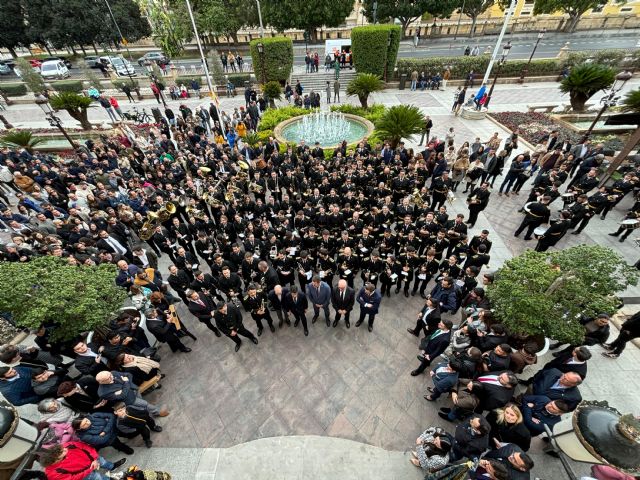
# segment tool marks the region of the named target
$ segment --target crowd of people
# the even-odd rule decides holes
[[[604,158],[602,145],[571,145],[552,131],[533,150],[519,153],[517,131],[503,140],[497,132],[486,140],[460,141],[451,127],[442,139],[432,136],[433,120],[426,118],[423,151],[362,140],[352,152],[344,141],[327,161],[320,145],[281,146],[274,137],[251,148],[235,132],[255,130],[261,114],[249,94],[248,105],[229,116],[212,105],[182,112],[182,122],[165,121],[147,130],[134,131],[123,125],[115,136],[85,142],[70,159],[6,148],[0,150],[0,222],[12,239],[0,249],[2,261],[27,262],[40,255],[58,256],[80,269],[108,262],[114,265],[114,282],[129,293],[135,310],[122,313],[102,334],[55,343],[49,339],[54,325],[44,325],[36,334],[36,348],[1,347],[0,392],[15,405],[38,403],[43,425],[52,432],[51,450],[40,458],[53,479],[105,478],[98,468],[110,470],[119,466],[102,459],[96,451],[108,445],[128,455],[132,450],[123,439],[141,436],[146,447],[152,446],[151,433],[163,430],[155,421],[170,412],[143,399],[140,389],[158,387],[162,375],[154,342],[166,343],[175,354],[190,353],[184,338],[196,339],[174,307],[179,302],[214,335],[231,340],[237,353],[245,338],[257,346],[265,330],[299,329],[303,342],[322,314],[325,328],[351,328],[352,312],[358,317],[353,326],[372,332],[385,298],[395,295],[422,297],[426,303],[407,332],[421,338],[415,377],[430,369],[433,385],[425,399],[434,403],[447,394],[453,403],[439,411],[443,420],[460,422],[452,434],[438,428],[427,429],[417,440],[413,464],[432,470],[462,459],[484,456],[477,478],[528,478],[533,463],[527,454],[530,438],[542,434],[581,401],[579,386],[586,376],[590,345],[603,344],[615,358],[640,328],[640,321],[633,317],[618,341],[608,345],[608,317],[585,318],[586,345],[569,345],[528,382],[517,376],[535,361],[539,346],[511,334],[494,318],[484,289],[495,280],[488,269],[492,245],[489,230],[473,230],[481,212],[501,195],[517,195],[530,180],[531,192],[522,205],[523,221],[514,235],[537,236],[537,252],[555,246],[569,229],[578,235],[595,215],[603,217],[637,186],[637,171],[631,171],[611,186],[598,188],[598,167]],[[82,456],[88,476],[65,476],[64,471]],[[544,231],[539,228],[551,219],[551,204],[559,198],[565,202],[559,217]],[[463,182],[466,209],[458,214],[449,211]],[[72,377],[61,355],[70,356],[80,377]],[[531,383],[522,397],[513,395],[519,383]],[[503,177],[497,196],[492,190],[497,177]],[[627,216],[635,219],[640,210],[637,202]]]

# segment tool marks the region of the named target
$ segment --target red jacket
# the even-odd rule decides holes
[[[93,471],[91,467],[92,462],[97,459],[99,455],[93,447],[79,441],[63,443],[64,447],[68,449],[67,455],[60,461],[45,468],[45,472],[48,480],[81,480],[88,476]]]

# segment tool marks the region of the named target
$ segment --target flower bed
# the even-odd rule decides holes
[[[573,144],[579,143],[583,134],[571,130],[559,124],[548,114],[537,112],[492,112],[488,114],[496,121],[501,124],[507,129],[513,131],[518,131],[520,136],[525,140],[533,145],[539,143],[542,138],[547,135],[553,130],[558,130],[562,139],[567,139]],[[592,135],[591,139],[593,143],[604,143],[605,149],[609,150],[620,151],[625,141],[620,136],[607,134],[608,135]]]

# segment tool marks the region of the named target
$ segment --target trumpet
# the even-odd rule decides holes
[[[254,182],[250,182],[249,185],[249,190],[255,193],[262,193],[264,189],[262,186]]]
[[[209,193],[210,192],[205,192],[202,197],[202,200],[212,207],[217,208],[221,207],[223,203],[219,201],[214,195]]]
[[[185,210],[188,216],[192,216],[200,220],[206,221],[208,220],[208,216],[201,210],[195,207],[191,206],[187,206]]]

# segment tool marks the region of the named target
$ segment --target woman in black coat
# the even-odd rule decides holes
[[[486,418],[491,428],[489,447],[493,449],[499,448],[506,443],[512,443],[518,446],[525,452],[529,450],[531,439],[531,434],[524,424],[522,414],[518,407],[512,403],[508,403],[503,407],[490,411]]]

